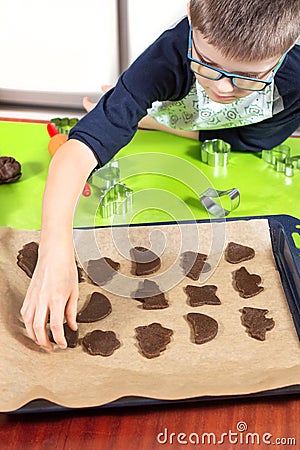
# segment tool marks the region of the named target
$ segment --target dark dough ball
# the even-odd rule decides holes
[[[0,184],[9,183],[11,183],[17,181],[21,176],[21,166],[19,162],[17,161],[12,157],[3,156],[1,157],[0,158]]]

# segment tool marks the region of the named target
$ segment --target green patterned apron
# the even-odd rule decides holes
[[[207,95],[205,91],[200,84],[196,80],[187,96],[178,101],[161,101],[154,102],[148,112],[150,116],[160,123],[179,130],[191,130],[216,129],[238,127],[255,123],[260,122],[273,116],[273,100],[274,82],[262,91],[256,91],[245,97],[238,99],[230,104],[223,104],[212,101]]]

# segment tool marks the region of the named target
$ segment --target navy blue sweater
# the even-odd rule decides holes
[[[154,101],[174,100],[180,100],[187,95],[194,81],[194,76],[187,58],[188,35],[189,25],[186,17],[173,28],[166,31],[149,47],[140,56],[120,77],[115,87],[106,93],[100,100],[96,107],[79,121],[75,127],[70,131],[69,138],[76,139],[86,144],[94,153],[100,166],[105,164],[123,147],[130,142],[136,132],[139,120],[143,118]],[[217,138],[222,139],[231,144],[232,150],[245,151],[258,151],[262,149],[270,149],[281,143],[300,126],[300,45],[295,45],[289,52],[284,62],[275,77],[275,83],[279,96],[274,104],[272,117],[254,124],[227,129],[204,130],[199,132],[200,141]]]

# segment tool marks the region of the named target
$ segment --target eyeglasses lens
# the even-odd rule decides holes
[[[197,63],[191,60],[191,69],[197,74],[205,78],[212,80],[217,80],[221,78],[222,74],[216,70]],[[233,82],[236,87],[241,89],[248,90],[258,91],[264,89],[266,86],[266,84],[260,81],[244,79],[245,78],[232,77]]]
[[[202,65],[192,61],[191,64],[191,69],[199,75],[212,80],[216,80],[220,78],[220,74],[219,72],[215,70]]]
[[[258,91],[263,89],[266,87],[266,83],[261,82],[257,81],[254,81],[241,78],[234,78],[234,82],[235,86],[241,89],[247,90],[251,90]]]

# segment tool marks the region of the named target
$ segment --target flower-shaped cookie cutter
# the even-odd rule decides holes
[[[222,191],[209,188],[200,195],[200,201],[207,211],[213,216],[220,218],[225,217],[231,212],[239,206],[240,202],[240,191],[236,188],[232,188],[228,190]],[[220,200],[221,197],[228,197],[230,201],[230,207],[231,208],[227,209],[221,206],[216,199]]]
[[[120,182],[120,170],[118,161],[112,161],[101,168],[93,172],[90,178],[90,184],[99,192],[99,208],[98,210],[103,218],[108,218],[114,215],[125,215],[132,210],[132,201],[133,191],[126,185]]]
[[[56,117],[51,119],[51,123],[54,124],[57,129],[58,133],[67,134],[69,134],[70,130],[76,125],[79,120],[78,118],[72,118],[64,117],[62,118]]]
[[[200,155],[201,161],[209,165],[215,167],[217,166],[222,167],[226,167],[228,163],[230,154],[231,148],[230,144],[220,139],[214,139],[210,140],[206,140],[201,144],[200,151]]]
[[[112,187],[105,191],[100,197],[99,209],[101,214],[103,218],[107,218],[114,215],[121,215],[125,216],[128,212],[132,210],[132,198],[133,190],[128,187],[124,184],[120,183],[115,183]]]

